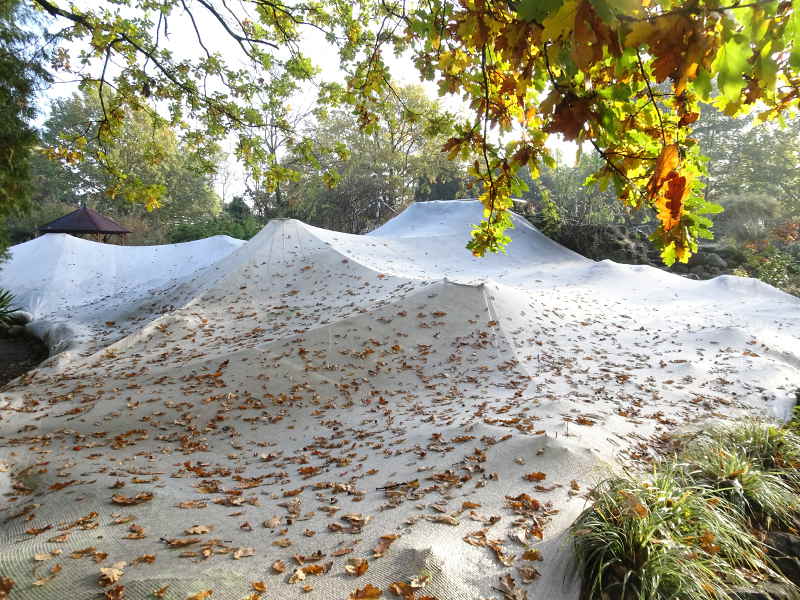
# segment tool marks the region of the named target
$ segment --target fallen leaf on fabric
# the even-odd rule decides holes
[[[288,583],[293,584],[299,582],[304,581],[306,577],[306,573],[304,571],[302,567],[297,567],[294,572],[288,579]]]
[[[117,582],[121,578],[124,573],[125,562],[119,562],[109,567],[100,569],[101,575],[98,584],[104,587]]]
[[[145,564],[150,564],[154,563],[156,559],[155,555],[149,554],[144,554],[134,559],[131,563],[132,565]]]
[[[125,588],[122,584],[110,589],[105,591],[105,600],[124,600],[124,592]]]
[[[541,575],[535,568],[531,567],[519,567],[518,571],[522,579],[526,583],[531,583]]]
[[[349,600],[374,600],[382,597],[382,591],[371,584],[367,584],[364,588],[358,589],[354,592],[349,595]]]
[[[7,600],[15,584],[14,580],[8,577],[4,576],[0,576],[0,600]]]
[[[527,549],[522,555],[522,559],[530,561],[542,561],[543,559],[540,551],[536,549]]]
[[[272,570],[276,572],[277,573],[282,573],[285,571],[286,567],[285,563],[280,560],[276,560],[271,566]]]
[[[133,497],[129,497],[122,495],[116,495],[112,496],[112,503],[119,505],[135,505],[150,501],[153,497],[153,494],[149,492],[142,492]]]
[[[360,576],[367,572],[368,568],[368,562],[366,559],[358,558],[350,558],[347,565],[345,565],[345,570],[349,575],[356,576]]]
[[[167,545],[171,547],[183,547],[194,544],[203,541],[199,538],[189,537],[187,538],[178,538],[166,539],[164,540]]]
[[[26,530],[25,531],[26,534],[33,535],[38,535],[46,531],[50,530],[53,526],[52,524],[49,524],[45,526],[40,528],[33,528],[33,527]]]
[[[236,549],[233,554],[233,558],[237,560],[246,557],[254,556],[256,553],[255,549],[251,547],[241,547]]]
[[[518,585],[510,573],[500,577],[500,587],[496,589],[502,593],[505,600],[528,600],[528,596],[526,591],[518,586]]]
[[[195,525],[185,530],[185,535],[200,535],[209,533],[213,530],[213,526]]]
[[[54,578],[61,572],[62,568],[60,564],[57,564],[50,568],[47,576],[41,577],[34,581],[32,585],[36,586],[40,586],[44,585],[48,582]]]
[[[395,540],[399,539],[399,535],[395,534],[388,534],[380,537],[378,542],[373,550],[373,558],[382,557],[386,552]]]

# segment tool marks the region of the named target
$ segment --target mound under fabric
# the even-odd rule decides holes
[[[482,217],[478,202],[419,203],[368,236],[355,236],[318,229],[293,220],[274,220],[247,244],[223,236],[186,244],[147,248],[113,247],[53,234],[16,246],[0,274],[0,286],[11,289],[34,318],[31,327],[60,353],[0,392],[0,574],[14,581],[11,600],[125,598],[240,600],[244,598],[434,598],[439,600],[577,598],[579,586],[565,529],[586,505],[585,493],[615,465],[646,457],[664,434],[683,426],[748,414],[787,417],[800,379],[800,301],[756,280],[728,277],[696,282],[652,268],[586,260],[549,240],[517,217],[508,255],[475,259],[463,248],[470,226]]]

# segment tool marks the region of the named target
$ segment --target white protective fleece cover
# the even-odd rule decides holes
[[[336,233],[291,220],[274,220],[248,243],[220,237],[186,244],[146,248],[114,247],[51,234],[13,248],[0,280],[36,318],[31,326],[61,353],[0,391],[0,574],[15,581],[10,600],[148,598],[166,586],[163,599],[343,599],[393,596],[392,582],[426,583],[411,594],[440,600],[577,598],[578,588],[566,528],[586,505],[585,492],[613,466],[645,456],[664,433],[704,421],[750,414],[786,418],[800,380],[800,301],[756,280],[728,277],[696,282],[649,267],[590,261],[552,242],[516,216],[508,254],[475,259],[463,248],[470,227],[482,217],[478,202],[421,202],[367,236]]]

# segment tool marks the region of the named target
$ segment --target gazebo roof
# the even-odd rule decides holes
[[[77,210],[39,227],[39,233],[69,233],[126,234],[131,232],[111,219],[100,214],[88,207],[82,207]]]

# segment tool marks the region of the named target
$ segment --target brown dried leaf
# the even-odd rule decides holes
[[[185,535],[201,535],[209,533],[213,530],[213,526],[199,525],[195,525],[185,530]]]
[[[119,505],[137,505],[152,500],[153,496],[152,492],[142,492],[133,497],[124,496],[119,494],[112,496],[112,503]]]
[[[150,564],[154,563],[156,559],[155,555],[149,554],[144,554],[134,559],[131,564],[133,565],[144,564]]]
[[[345,570],[349,575],[356,576],[361,576],[368,571],[368,560],[361,558],[350,558],[347,565],[345,565]]]
[[[271,566],[272,570],[276,572],[277,573],[282,573],[286,570],[286,566],[284,562],[280,560],[276,560]]]
[[[246,557],[254,556],[256,553],[255,549],[251,547],[240,547],[235,550],[233,554],[233,559],[237,560]]]
[[[183,547],[197,543],[202,541],[200,538],[191,537],[187,538],[178,538],[166,539],[164,540],[168,546],[173,547]]]
[[[101,575],[98,584],[104,587],[115,583],[123,576],[124,572],[125,562],[118,562],[110,567],[104,568],[100,568]]]
[[[510,574],[505,575],[500,577],[500,587],[496,589],[502,593],[505,600],[528,600],[527,592],[523,589],[519,588],[516,582]]]
[[[396,534],[388,534],[380,537],[378,542],[373,550],[373,558],[377,558],[383,556],[395,540],[397,540],[400,536]]]
[[[522,579],[526,583],[531,583],[541,575],[535,568],[528,566],[524,567],[519,567],[518,571]]]
[[[540,551],[536,549],[528,549],[523,553],[521,558],[525,560],[532,561],[542,561],[543,559]]]
[[[8,577],[4,576],[0,576],[0,600],[7,600],[15,584],[14,580]]]
[[[123,585],[119,585],[105,591],[105,600],[124,600],[124,591],[125,589]]]
[[[388,587],[389,591],[395,595],[400,597],[404,600],[415,600],[415,589],[410,586],[410,585],[403,582],[394,582]]]

